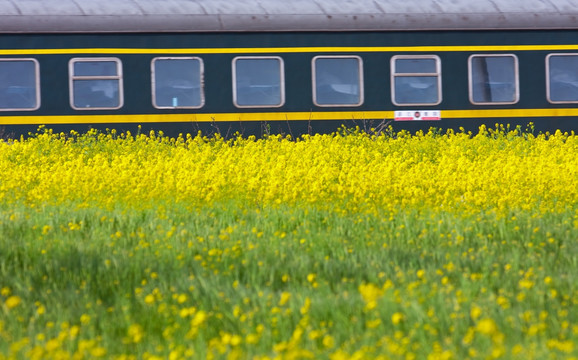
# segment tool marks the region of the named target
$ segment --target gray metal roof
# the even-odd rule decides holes
[[[456,29],[542,29],[578,28],[578,0],[0,0],[0,32],[117,32],[226,31],[252,31],[269,30],[273,31],[342,30],[433,30]]]

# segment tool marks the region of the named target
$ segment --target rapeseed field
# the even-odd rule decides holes
[[[334,134],[299,137],[269,136],[263,139],[190,136],[170,138],[155,133],[134,135],[127,133],[54,134],[46,129],[31,138],[0,142],[0,359],[408,359],[578,359],[578,137],[572,133],[535,134],[498,127],[477,132],[369,134],[347,128]]]

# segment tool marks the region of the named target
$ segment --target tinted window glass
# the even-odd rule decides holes
[[[0,110],[36,110],[39,106],[39,97],[38,84],[39,80],[38,67],[38,63],[34,60],[10,60],[6,61],[2,60],[0,63]]]
[[[78,108],[116,108],[120,106],[119,91],[119,85],[118,80],[74,80],[73,85],[74,92],[73,95],[74,100],[73,107]]]
[[[113,58],[77,58],[70,61],[70,70],[71,106],[75,109],[81,110],[102,109],[117,109],[122,107],[122,72],[120,60]]]
[[[344,58],[318,57],[314,59],[314,103],[321,106],[342,105],[360,105],[362,102],[362,76],[361,59],[356,57]]]
[[[395,103],[402,104],[412,104],[437,103],[439,96],[438,97],[437,77],[430,77],[421,76],[419,77],[412,76],[408,77],[395,77]]]
[[[548,69],[548,100],[552,102],[578,102],[578,55],[552,55],[548,57],[547,65]]]
[[[433,105],[441,103],[441,68],[438,56],[428,55],[420,55],[418,56],[394,56],[391,61],[392,83],[392,102],[396,105]]]
[[[476,56],[470,57],[470,94],[472,103],[513,103],[518,100],[517,77],[517,62],[515,56]]]
[[[394,62],[396,67],[395,69],[396,73],[437,73],[436,64],[436,59],[418,58],[416,59],[398,59]]]
[[[84,61],[80,62],[74,62],[74,76],[114,76],[118,75],[117,63],[112,61]]]
[[[243,107],[276,106],[281,106],[284,102],[282,62],[279,58],[236,58],[234,61],[234,81],[235,105]]]
[[[204,99],[202,84],[202,63],[200,59],[196,58],[171,59],[161,58],[153,59],[153,76],[154,80],[153,99],[154,106],[162,108],[198,108],[203,105]]]

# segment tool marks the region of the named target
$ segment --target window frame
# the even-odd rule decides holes
[[[314,106],[323,107],[357,107],[363,105],[364,101],[364,79],[363,64],[363,60],[360,56],[356,55],[321,55],[313,57],[311,64],[312,68],[312,98]],[[315,63],[317,59],[354,59],[358,60],[359,88],[359,102],[354,104],[319,104],[317,100],[316,72]]]
[[[578,103],[578,99],[574,101],[560,101],[552,100],[550,94],[551,96],[550,75],[550,63],[549,61],[551,57],[558,56],[574,56],[578,57],[578,53],[551,53],[546,55],[545,59],[546,85],[546,98],[549,103],[554,104],[574,104]]]
[[[202,108],[205,104],[204,73],[204,64],[203,59],[197,56],[179,57],[170,56],[168,57],[156,57],[151,60],[151,99],[153,107],[159,109],[198,109]],[[156,85],[155,66],[155,62],[158,60],[198,60],[200,65],[199,67],[200,75],[200,99],[201,101],[199,106],[158,106],[156,102]]]
[[[500,105],[515,104],[519,102],[520,98],[519,73],[519,64],[518,57],[514,54],[473,54],[468,57],[468,95],[470,103],[476,105]],[[472,63],[472,59],[476,57],[510,57],[514,58],[515,82],[515,97],[514,101],[508,102],[478,102],[474,101],[473,94],[473,82]]]
[[[32,108],[0,108],[0,111],[6,112],[7,111],[34,111],[38,110],[41,106],[41,101],[40,78],[40,65],[37,59],[33,58],[1,58],[0,62],[28,61],[32,61],[34,63],[35,75],[35,88],[36,106]]]
[[[441,104],[443,99],[442,92],[442,70],[440,57],[436,55],[395,55],[390,60],[390,71],[391,93],[391,100],[394,105],[399,106],[433,106]],[[430,103],[398,103],[395,99],[395,81],[396,77],[435,77],[437,78],[438,101]],[[396,73],[396,64],[397,59],[431,59],[435,60],[436,69],[436,73]]]
[[[124,106],[123,73],[122,61],[116,57],[77,57],[69,59],[69,100],[71,108],[75,110],[116,110],[121,108]],[[74,80],[118,80],[119,90],[118,88],[119,105],[115,107],[76,107],[74,104]],[[74,73],[74,64],[78,62],[116,62],[117,75],[101,76],[84,75],[76,76]]]
[[[234,106],[238,108],[279,108],[285,105],[285,76],[284,61],[282,57],[278,56],[238,56],[233,58],[232,63],[232,79],[233,101]],[[266,59],[272,59],[279,60],[280,82],[280,95],[281,99],[280,104],[276,105],[240,105],[237,101],[238,97],[237,90],[237,83],[236,62],[239,60],[264,60]]]

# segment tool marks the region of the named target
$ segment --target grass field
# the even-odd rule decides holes
[[[183,359],[578,359],[578,136],[559,133],[545,135],[481,128],[478,134],[448,133],[369,135],[355,130],[291,139],[275,135],[263,139],[190,136],[172,139],[157,135],[105,134],[56,134],[46,131],[29,140],[0,143],[0,359]]]

